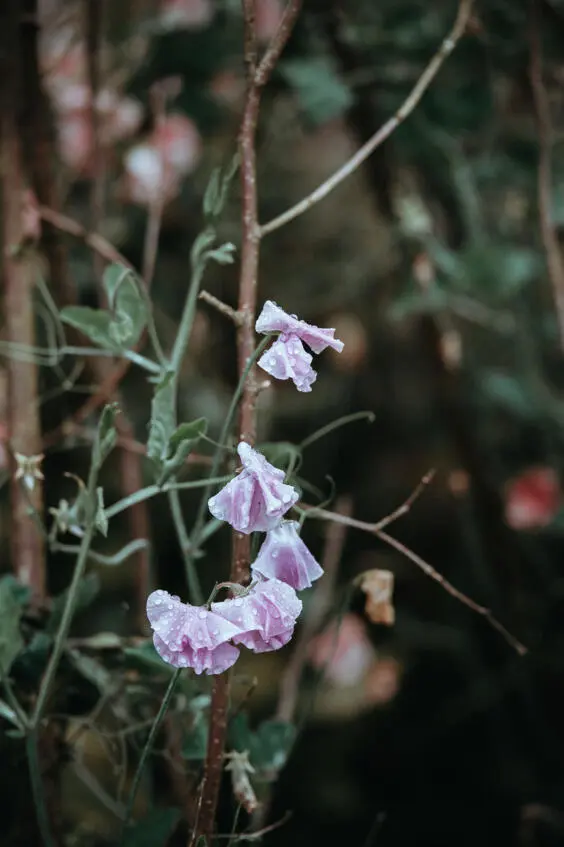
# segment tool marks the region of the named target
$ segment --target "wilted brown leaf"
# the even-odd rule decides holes
[[[394,574],[390,571],[377,569],[370,569],[359,576],[359,586],[366,596],[365,612],[370,621],[374,623],[390,626],[395,623],[395,613],[393,602]]]

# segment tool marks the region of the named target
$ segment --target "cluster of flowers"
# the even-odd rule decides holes
[[[232,667],[239,655],[239,644],[257,653],[279,649],[291,639],[302,604],[296,593],[308,587],[324,572],[299,535],[299,524],[284,517],[298,500],[298,493],[294,487],[284,482],[285,472],[269,463],[264,456],[243,441],[236,448],[243,467],[238,474],[207,502],[213,516],[230,524],[236,531],[246,535],[256,532],[266,532],[266,537],[252,566],[252,581],[249,587],[228,584],[236,595],[232,598],[197,608],[162,590],[154,591],[147,600],[147,614],[154,633],[154,646],[163,660],[176,667],[192,667],[196,673],[218,674]],[[292,378],[299,389],[301,383],[291,357],[298,354],[311,359],[301,345],[303,340],[317,353],[329,345],[339,350],[343,345],[334,339],[334,331],[311,326],[286,313],[273,302],[267,301],[256,323],[257,332],[281,332],[261,367],[282,379]],[[270,364],[281,356],[280,347],[290,347],[287,354],[290,364],[285,372]]]

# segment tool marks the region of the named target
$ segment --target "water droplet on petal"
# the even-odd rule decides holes
[[[207,614],[205,610],[204,611],[203,609],[199,611],[198,616],[202,620],[206,618]]]

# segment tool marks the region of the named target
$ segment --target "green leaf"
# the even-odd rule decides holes
[[[116,302],[116,293],[125,279],[132,276],[131,270],[123,265],[114,263],[106,267],[103,276],[103,284],[107,297],[110,309],[114,309]]]
[[[118,413],[119,409],[117,404],[110,404],[105,406],[100,417],[96,436],[93,447],[92,456],[92,465],[97,471],[101,466],[115,445],[117,434],[115,426],[115,420]]]
[[[173,374],[169,372],[157,386],[153,398],[151,408],[151,416],[147,446],[147,455],[155,464],[159,471],[159,484],[163,484],[168,478],[180,468],[198,440],[207,431],[207,421],[201,418],[189,423],[184,423],[175,428],[175,400]]]
[[[146,673],[159,673],[157,674],[169,673],[171,676],[175,669],[163,661],[155,650],[152,641],[148,641],[138,646],[130,647],[124,647],[123,654],[127,664],[129,666]]]
[[[330,120],[340,115],[351,106],[353,100],[352,93],[339,76],[333,63],[328,57],[320,56],[304,59],[291,59],[280,63],[279,68],[286,81],[294,90],[302,109],[312,122],[320,124]]]
[[[180,811],[175,808],[154,808],[147,816],[128,828],[122,841],[122,847],[165,847],[181,816]]]
[[[208,218],[213,218],[218,217],[224,208],[231,182],[239,166],[239,154],[236,152],[231,161],[225,169],[217,168],[213,170],[204,195],[203,202],[203,207],[204,215]]]
[[[207,431],[207,420],[204,418],[199,418],[192,422],[182,424],[174,431],[169,440],[168,447],[168,456],[164,461],[159,479],[159,484],[163,484],[175,473],[180,469],[199,440]]]
[[[20,629],[20,623],[22,611],[21,595],[13,577],[9,576],[0,578],[0,674],[8,674],[14,661],[23,649],[24,644]]]
[[[169,442],[175,428],[175,403],[173,373],[169,371],[156,387],[151,404],[151,417],[149,427],[149,433],[147,445],[147,456],[160,467],[168,457]]]
[[[505,409],[516,416],[529,420],[535,420],[542,411],[534,401],[530,394],[519,380],[502,372],[491,370],[482,375],[480,382],[481,389],[491,402]]]
[[[296,728],[291,724],[283,721],[269,720],[262,723],[255,733],[250,728],[247,715],[239,712],[231,721],[229,727],[229,743],[232,748],[241,752],[248,751],[250,762],[263,779],[271,779],[285,764],[296,734]]]
[[[222,265],[232,264],[234,260],[234,253],[236,249],[235,245],[229,242],[226,242],[218,247],[209,251],[204,255],[207,260],[213,260]]]
[[[147,322],[147,311],[145,302],[139,288],[140,284],[130,270],[117,264],[108,267],[104,275],[104,285],[113,314],[110,330],[110,335],[122,349],[134,347],[138,342]]]
[[[121,348],[111,331],[112,321],[110,314],[105,311],[81,306],[70,306],[62,309],[60,313],[61,320],[84,334],[100,347],[119,353]]]
[[[98,595],[100,590],[100,584],[99,577],[94,573],[90,573],[82,579],[79,586],[75,610],[79,611],[88,607]],[[68,590],[54,598],[52,605],[51,613],[47,622],[46,631],[49,634],[53,634],[57,631],[66,603]]]
[[[254,754],[251,759],[252,764],[259,770],[270,773],[280,771],[286,762],[296,735],[296,729],[293,724],[278,720],[269,720],[262,723],[257,730],[257,742]]]
[[[105,270],[103,282],[112,312],[80,306],[68,306],[60,312],[61,320],[83,333],[96,344],[117,353],[136,345],[146,324],[147,314],[145,302],[139,288],[139,284],[131,270],[122,265],[112,264]]]
[[[48,657],[53,643],[52,637],[44,632],[36,632],[29,643],[20,654],[17,659],[17,663],[18,673],[26,676],[29,681],[34,682],[38,680],[42,675],[46,666]]]
[[[192,725],[184,737],[182,748],[182,755],[186,760],[199,761],[205,759],[207,750],[208,732],[208,722],[203,712],[200,711],[196,716]]]
[[[196,238],[193,244],[191,252],[191,264],[193,269],[199,268],[206,259],[206,253],[214,242],[216,237],[216,233],[214,227],[206,227]]]
[[[112,673],[105,668],[103,664],[96,659],[78,650],[68,650],[67,655],[73,665],[80,675],[97,687],[102,694],[111,690],[114,685],[114,679]]]
[[[103,495],[104,497],[103,487],[97,487],[96,492],[96,510],[94,520],[96,529],[105,537],[107,537],[108,529],[108,519],[105,512]]]

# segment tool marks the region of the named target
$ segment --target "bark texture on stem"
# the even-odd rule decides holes
[[[34,271],[32,259],[23,252],[23,211],[25,184],[17,112],[21,90],[18,42],[19,2],[5,0],[0,16],[0,78],[4,81],[0,102],[0,142],[2,217],[2,266],[4,322],[7,341],[34,346],[35,340],[33,301]],[[20,481],[15,479],[16,465],[14,451],[27,456],[41,454],[41,435],[37,400],[38,378],[36,365],[9,359],[7,363],[8,397],[6,422],[10,447],[11,479],[11,524],[10,535],[12,564],[19,580],[31,588],[35,601],[41,601],[45,593],[45,567],[43,539],[33,526],[28,512],[30,504],[41,514],[42,510],[42,492],[39,484],[27,495]]]
[[[238,306],[239,323],[237,337],[238,371],[242,375],[255,348],[255,326],[260,236],[258,217],[255,138],[259,114],[261,93],[288,39],[301,7],[301,0],[289,0],[277,31],[261,60],[257,60],[257,43],[255,27],[255,0],[242,0],[245,23],[245,63],[247,71],[247,88],[239,141],[241,160],[242,202],[242,235]],[[206,761],[196,825],[191,840],[193,846],[202,834],[209,843],[213,834],[222,772],[229,699],[229,678],[224,674],[215,678],[210,709],[210,728]],[[256,434],[256,380],[254,366],[248,374],[241,399],[238,438],[254,445]],[[233,536],[230,581],[243,583],[248,580],[250,559],[250,537],[234,531]]]

